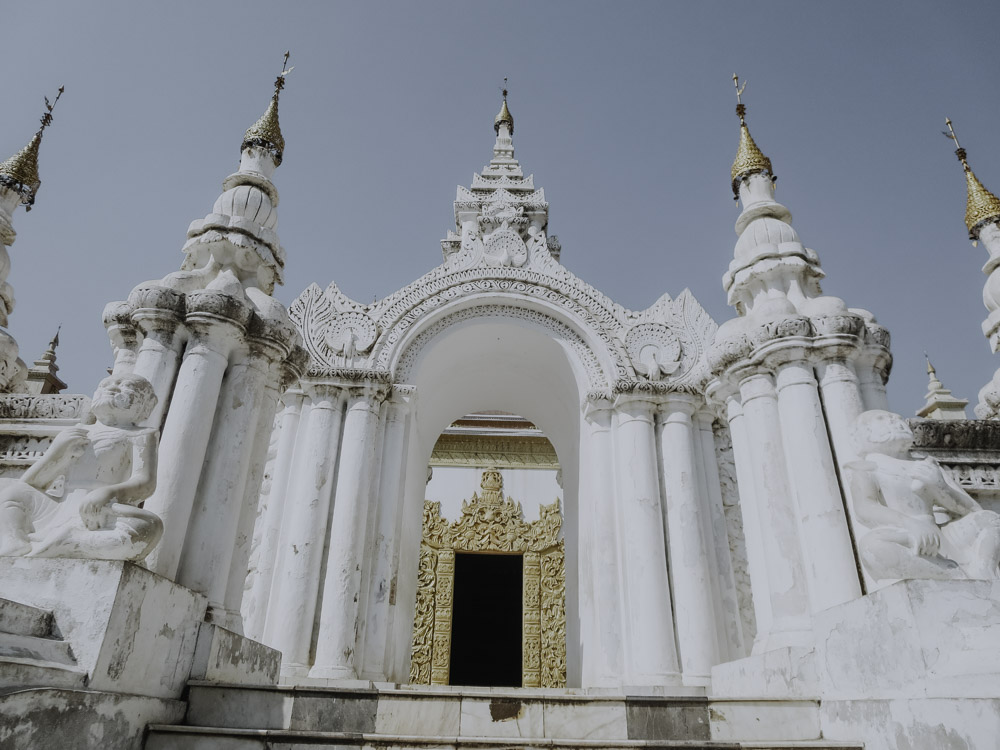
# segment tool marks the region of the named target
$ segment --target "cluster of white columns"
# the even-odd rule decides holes
[[[682,393],[627,395],[586,404],[582,447],[590,476],[581,477],[580,577],[588,587],[581,599],[591,602],[584,625],[584,685],[708,685],[712,665],[742,655],[743,648],[711,426],[714,418],[702,398]]]
[[[394,597],[402,516],[403,473],[408,439],[408,395],[405,389],[390,389],[387,385],[305,381],[286,395],[278,420],[279,430],[270,491],[263,500],[256,536],[259,540],[252,586],[244,604],[248,633],[283,652],[283,673],[290,677],[353,678],[363,675],[384,678],[391,669]]]
[[[775,339],[734,364],[708,389],[713,399],[725,404],[733,444],[757,627],[754,652],[790,646],[810,646],[812,614],[861,596],[864,585],[855,555],[849,490],[842,478],[843,466],[856,459],[850,441],[854,420],[864,409],[886,408],[884,387],[879,368],[887,366],[888,351],[865,341],[863,318],[852,315],[840,317],[841,331]]]
[[[211,621],[242,633],[240,609],[268,437],[280,391],[300,375],[305,355],[284,312],[266,320],[246,297],[209,289],[185,293],[155,285],[145,285],[134,291],[127,303],[110,306],[106,318],[115,348],[115,373],[133,372],[151,381],[158,396],[157,410],[150,417],[151,424],[161,425],[157,490],[144,506],[164,519],[164,537],[145,562],[149,569],[209,597]]]

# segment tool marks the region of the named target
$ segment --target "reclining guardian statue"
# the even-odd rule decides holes
[[[141,560],[156,546],[164,530],[160,517],[137,506],[152,494],[156,485],[157,434],[155,428],[138,426],[149,417],[157,399],[150,382],[141,376],[129,374],[105,378],[96,389],[91,405],[91,417],[59,433],[43,456],[18,479],[0,480],[0,556],[60,557],[114,560]]]
[[[866,569],[875,579],[993,579],[999,577],[1000,549],[1000,514],[984,509],[931,457],[916,461],[909,456],[915,435],[901,416],[887,411],[870,410],[857,417],[853,435],[856,451],[861,460],[849,463],[851,493],[857,518],[872,530],[859,540],[859,553]]]

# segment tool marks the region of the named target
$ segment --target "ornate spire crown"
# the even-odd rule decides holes
[[[742,103],[741,96],[746,87],[746,80],[740,87],[738,77],[734,72],[733,79],[736,90],[737,100],[736,112],[740,120],[740,139],[737,153],[731,169],[731,177],[734,199],[739,200],[739,186],[741,181],[752,174],[765,172],[774,178],[771,161],[760,150],[753,140],[745,121],[746,105]]]
[[[281,164],[285,143],[284,139],[281,133],[278,114],[279,94],[284,87],[286,77],[295,67],[288,68],[287,63],[291,52],[285,51],[282,70],[277,77],[274,84],[274,92],[267,108],[264,113],[246,132],[241,145],[241,151],[251,147],[258,147],[269,151],[277,167]]]
[[[507,79],[505,76],[502,92],[503,99],[501,109],[495,118],[494,125],[495,132],[499,135],[499,130],[501,123],[507,122],[509,134],[512,135],[514,128],[514,120],[508,108],[507,101],[508,90],[507,87]]]
[[[0,184],[20,194],[22,203],[26,211],[30,211],[41,183],[38,171],[38,158],[40,144],[44,130],[52,123],[53,118],[52,113],[56,104],[64,92],[64,87],[60,86],[54,101],[50,102],[45,96],[45,111],[40,120],[40,126],[30,142],[17,153],[0,164]]]
[[[955,153],[965,172],[967,187],[967,200],[965,220],[970,240],[977,243],[980,230],[986,223],[1000,221],[1000,199],[985,188],[968,165],[966,150],[960,146],[950,118],[946,118],[947,132],[943,131],[944,135],[954,141],[956,146]]]

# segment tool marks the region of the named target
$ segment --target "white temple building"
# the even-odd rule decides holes
[[[277,234],[278,191],[272,179],[285,151],[277,110],[287,72],[282,71],[265,114],[245,133],[239,166],[206,216],[191,223],[181,270],[139,285],[103,313],[116,359],[93,399],[60,393],[54,343],[29,373],[10,334],[0,331],[0,748],[589,747],[987,749],[1000,738],[1000,374],[989,381],[972,421],[929,366],[928,403],[912,421],[886,411],[891,339],[873,313],[823,292],[819,253],[804,246],[776,192],[775,169],[750,136],[742,101],[731,189],[740,202],[735,248],[722,284],[734,317],[717,325],[688,290],[671,289],[645,310],[627,310],[569,271],[550,226],[547,196],[514,157],[514,122],[504,90],[490,161],[454,196],[455,225],[440,242],[444,260],[407,286],[370,305],[351,300],[332,282],[307,287],[287,310],[272,296],[288,261]],[[0,326],[14,304],[7,278],[14,209],[35,199],[40,131],[29,147],[0,166]],[[960,147],[969,190],[968,230],[989,249],[986,335],[997,350],[1000,298],[991,291],[1000,257],[1000,201],[976,180]]]

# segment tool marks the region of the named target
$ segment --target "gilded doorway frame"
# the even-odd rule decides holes
[[[503,480],[499,471],[491,469],[483,472],[481,483],[482,497],[474,493],[471,499],[463,501],[461,518],[451,523],[441,517],[439,502],[424,502],[417,591],[411,654],[410,683],[449,685],[455,562],[455,552],[521,553],[523,557],[522,595],[522,687],[566,687],[565,541],[560,538],[562,520],[558,501],[541,507],[540,519],[530,523],[524,522],[521,504],[503,496]]]

